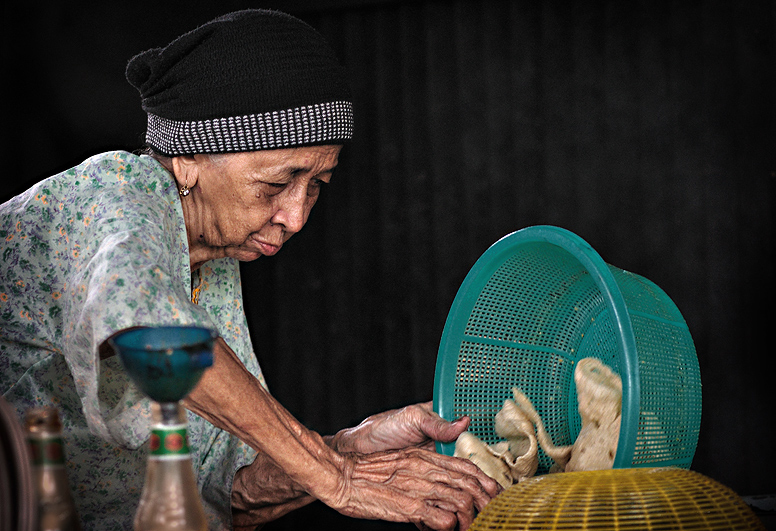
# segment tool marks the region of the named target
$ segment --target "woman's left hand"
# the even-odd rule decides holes
[[[370,453],[416,447],[433,450],[435,441],[446,442],[455,441],[461,433],[467,429],[470,423],[469,417],[463,417],[451,422],[444,420],[432,410],[432,402],[425,402],[398,409],[386,411],[369,417],[355,427],[342,430],[328,440],[331,447],[340,452]]]

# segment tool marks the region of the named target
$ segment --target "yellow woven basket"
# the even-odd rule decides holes
[[[670,530],[765,530],[764,526],[754,513],[734,491],[700,473],[678,468],[628,468],[619,469],[551,474],[530,478],[507,489],[489,503],[478,516],[470,529],[475,530]]]

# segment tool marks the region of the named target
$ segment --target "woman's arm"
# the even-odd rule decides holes
[[[263,454],[282,472],[288,492],[306,493],[348,516],[423,524],[435,529],[468,528],[475,515],[499,490],[497,484],[469,462],[414,448],[370,454],[340,454],[329,447],[321,436],[305,428],[263,388],[256,378],[248,372],[231,349],[219,337],[214,348],[214,365],[205,372],[198,386],[183,402],[185,406],[215,425],[232,433]],[[246,490],[251,484],[251,473],[264,473],[256,469],[237,479]],[[289,503],[302,505],[309,500],[302,494]],[[244,500],[252,499],[252,494],[246,491]],[[276,508],[280,515],[287,508]]]
[[[339,452],[371,453],[415,446],[433,449],[434,441],[451,442],[469,427],[469,419],[465,417],[453,422],[445,421],[433,412],[431,402],[412,405],[401,409],[387,411],[371,416],[355,427],[341,430],[336,435],[324,437],[326,444]],[[235,476],[232,494],[233,523],[237,528],[246,527],[254,530],[257,526],[273,520],[314,500],[298,485],[292,482],[284,472],[265,454],[259,454],[252,465],[240,469]]]

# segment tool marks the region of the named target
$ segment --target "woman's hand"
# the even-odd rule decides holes
[[[255,377],[249,373],[223,339],[219,338],[214,345],[214,365],[204,373],[198,385],[183,401],[185,407],[217,426],[234,434],[272,461],[274,473],[264,479],[258,478],[245,492],[249,501],[251,488],[260,488],[263,482],[275,483],[281,475],[286,486],[279,489],[277,499],[264,501],[272,505],[283,504],[286,508],[266,509],[263,518],[277,516],[289,508],[306,503],[310,495],[344,514],[365,519],[383,519],[399,522],[412,522],[435,529],[467,528],[475,515],[500,489],[497,483],[467,461],[416,448],[364,454],[336,452],[316,433],[309,430],[300,423],[264,389]],[[363,437],[364,441],[371,440],[372,447],[398,440],[406,444],[408,433],[392,427],[409,424],[404,420],[399,422],[378,416],[374,427],[362,432],[374,434],[395,434],[390,437]],[[426,409],[423,418],[409,434],[436,433]],[[399,414],[399,419],[420,413],[409,410]],[[446,432],[443,422],[437,426]],[[459,430],[460,424],[450,431]]]
[[[329,439],[329,444],[339,452],[349,452],[368,453],[414,447],[418,447],[433,450],[435,441],[446,442],[453,442],[470,424],[468,417],[463,417],[452,422],[443,419],[433,411],[431,402],[426,402],[384,412],[369,417],[355,427],[342,430]]]
[[[456,529],[465,530],[471,525],[477,513],[501,490],[497,483],[485,475],[471,462],[439,454],[418,448],[366,454],[347,454],[343,483],[336,498],[324,501],[343,514],[360,518],[377,518],[393,521],[414,523],[421,529],[450,530]]]
[[[298,484],[290,479],[288,475],[265,453],[259,452],[253,463],[238,470],[234,477],[231,496],[232,514],[232,522],[234,530],[245,529],[255,529],[315,500]]]
[[[432,411],[432,404],[427,402],[371,416],[356,427],[343,430],[329,440],[329,444],[339,452],[354,452],[373,455],[347,455],[345,468],[350,474],[343,487],[347,500],[343,513],[364,518],[376,518],[375,513],[389,520],[396,520],[397,509],[408,522],[415,522],[420,529],[448,528],[451,523],[465,529],[488,500],[497,493],[492,485],[486,486],[479,483],[479,470],[467,464],[413,450],[409,448],[433,450],[433,441],[451,442],[469,426],[468,417],[449,423]],[[253,526],[273,520],[289,511],[309,503],[313,499],[294,483],[265,454],[260,454],[253,464],[240,470],[236,476],[232,496],[234,523],[236,527],[246,524]],[[457,501],[452,503],[440,501],[449,497]],[[387,452],[406,448],[406,452]],[[436,516],[431,514],[434,507],[438,510]],[[438,493],[438,500],[430,493]]]
[[[439,455],[433,452],[435,441],[452,442],[469,427],[470,421],[466,416],[450,423],[433,412],[431,401],[380,413],[369,417],[356,427],[342,430],[327,442],[340,452],[356,452],[369,455],[354,455],[349,483],[352,509],[347,507],[338,510],[343,513],[356,516],[358,511],[376,512],[396,510],[421,529],[467,529],[479,512],[501,489],[470,462]]]
[[[500,489],[497,484],[485,476],[473,465],[467,461],[443,456],[417,448],[395,451],[344,455],[342,481],[335,491],[318,494],[323,502],[345,515],[357,518],[413,523],[420,529],[465,530],[470,526],[476,515]],[[232,492],[233,524],[236,529],[254,529],[314,500],[299,484],[294,482],[265,454],[260,453],[252,465],[243,468],[236,474]]]

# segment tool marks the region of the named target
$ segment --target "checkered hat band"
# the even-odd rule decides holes
[[[353,131],[353,118],[352,103],[348,101],[337,101],[266,113],[197,121],[179,121],[167,119],[148,113],[147,143],[165,155],[172,156],[201,153],[219,153],[276,149],[308,145],[319,145],[331,142],[343,142],[351,139]]]

